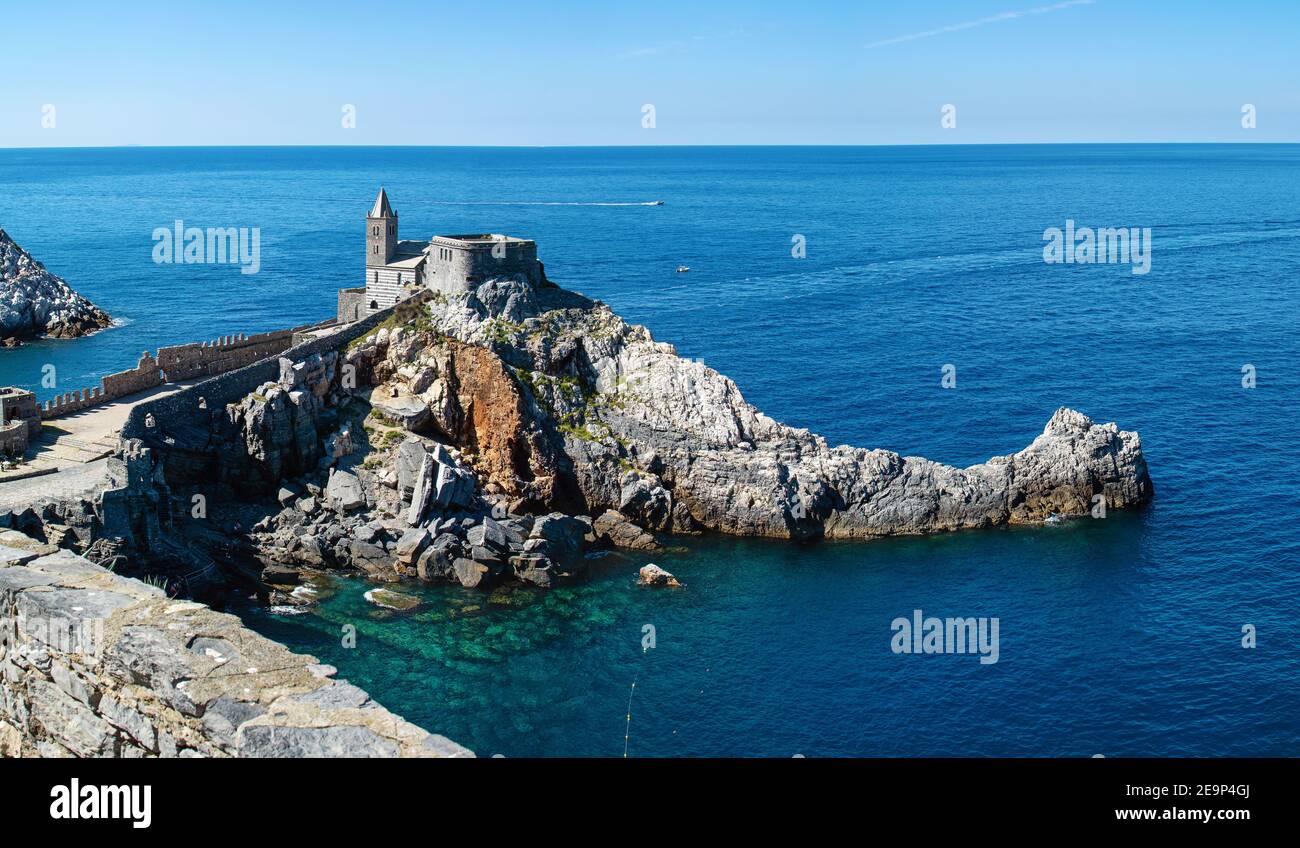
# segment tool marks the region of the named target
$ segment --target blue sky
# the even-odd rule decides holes
[[[269,2],[178,3],[135,0],[125,12],[116,3],[63,1],[5,4],[6,45],[0,52],[0,147],[125,145],[325,144],[492,145],[745,144],[862,144],[1144,141],[1300,141],[1300,3],[1295,0],[1066,0],[948,0],[869,2],[740,3],[731,0],[579,3]],[[1241,128],[1242,105],[1256,106],[1257,128]],[[943,104],[956,106],[956,128],[941,127]],[[655,105],[655,128],[642,127],[642,105]],[[341,126],[346,104],[355,106],[356,127]],[[46,105],[53,106],[54,127],[41,126]]]

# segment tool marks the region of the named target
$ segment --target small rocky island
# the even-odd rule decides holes
[[[49,271],[0,229],[0,345],[15,346],[20,340],[41,336],[53,338],[74,338],[111,326],[111,318],[87,299],[74,291],[63,279]]]

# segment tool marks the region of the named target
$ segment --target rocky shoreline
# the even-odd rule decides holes
[[[0,346],[15,347],[23,340],[42,336],[49,338],[77,338],[111,326],[113,321],[105,312],[77,293],[61,278],[50,272],[0,229]]]
[[[402,304],[382,324],[336,349],[279,359],[279,376],[230,404],[194,414],[192,420],[159,422],[145,437],[128,439],[112,463],[114,487],[104,498],[129,517],[106,523],[88,555],[101,561],[141,554],[151,569],[171,569],[191,595],[250,586],[272,604],[310,604],[310,592],[295,592],[303,570],[351,570],[386,584],[410,578],[485,589],[507,582],[546,587],[581,575],[589,551],[610,546],[653,551],[668,534],[709,532],[788,538],[869,538],[1044,521],[1143,504],[1153,495],[1138,436],[1062,407],[1026,449],[963,469],[882,450],[828,446],[822,437],[777,423],[745,402],[733,382],[620,319],[607,306],[548,284],[498,278],[462,295],[433,295]],[[204,499],[202,515],[191,509],[197,494]]]

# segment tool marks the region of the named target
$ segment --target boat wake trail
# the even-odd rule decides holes
[[[421,201],[426,205],[477,206],[561,206],[584,207],[628,207],[657,206],[664,205],[662,201],[611,202],[545,201],[508,200],[486,201],[438,201]],[[418,201],[408,201],[408,206],[410,202],[422,203]]]

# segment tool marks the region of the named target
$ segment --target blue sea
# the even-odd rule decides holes
[[[333,313],[336,288],[362,283],[363,214],[385,184],[407,239],[449,232],[502,231],[535,239],[551,279],[592,296],[735,380],[749,400],[775,418],[843,442],[967,465],[1026,446],[1061,404],[1140,433],[1157,496],[1149,508],[1055,525],[859,543],[798,543],[713,537],[683,538],[651,557],[613,554],[594,560],[587,581],[552,591],[407,587],[424,602],[412,613],[381,612],[364,601],[358,579],[329,580],[316,612],[290,617],[243,609],[251,626],[329,663],[396,712],[487,755],[670,756],[1152,756],[1300,754],[1300,535],[1300,145],[1065,145],[1061,146],[477,149],[355,148],[0,150],[0,227],[122,324],[90,338],[0,350],[0,381],[35,388],[43,397],[84,386],[160,345],[312,322]],[[261,272],[244,276],[236,266],[154,264],[151,233],[180,219],[190,226],[260,227]],[[981,665],[976,655],[901,655],[890,650],[892,620],[923,614],[999,618],[999,662]],[[1081,226],[1151,228],[1151,272],[1135,276],[1128,265],[1044,264],[1045,229]],[[635,570],[649,558],[676,574],[687,588],[661,592],[634,586]],[[39,387],[42,365],[56,365],[58,389]],[[342,629],[356,626],[356,648],[342,648]],[[955,367],[956,388],[941,387],[944,365]],[[1257,647],[1243,648],[1244,626],[1253,626]]]

